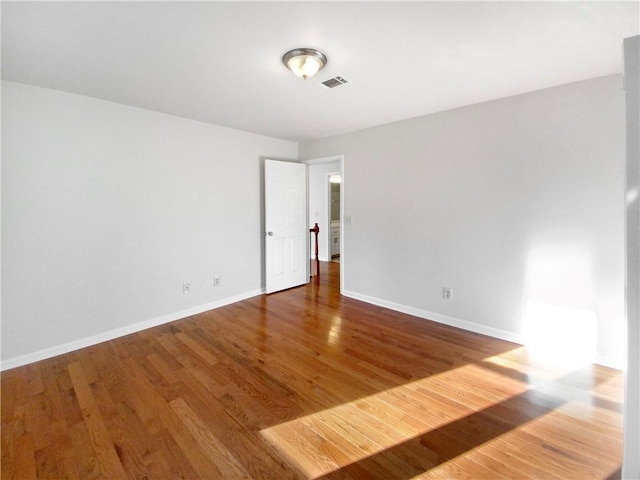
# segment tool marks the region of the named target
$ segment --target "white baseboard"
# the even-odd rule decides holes
[[[448,316],[400,304],[350,291],[344,291],[345,296],[386,308],[396,311],[450,326],[504,340],[520,344],[523,344],[523,339],[515,333],[490,327]]]
[[[210,303],[128,325],[95,335],[60,345],[44,349],[31,353],[1,361],[0,371],[7,370],[84,348],[160,325],[201,313],[247,299],[264,293],[264,289],[258,289],[229,297]]]
[[[626,361],[618,358],[598,354],[596,359],[596,363],[603,366],[618,370],[626,371],[627,366],[626,365]]]
[[[319,255],[318,257],[319,261],[324,262],[328,262],[332,260],[326,256]],[[311,262],[313,263],[315,260],[315,256],[312,256],[310,259]]]
[[[0,372],[77,350],[117,338],[224,306],[263,294],[265,290],[257,289],[210,303],[139,322],[78,340],[5,360],[0,363]],[[342,295],[354,299],[446,325],[508,341],[520,344],[524,343],[523,338],[515,333],[490,327],[444,315],[404,305],[346,290],[341,290]],[[598,355],[595,363],[611,368],[625,370],[625,365],[619,359]]]
[[[523,345],[525,342],[523,337],[516,333],[494,328],[448,316],[415,308],[381,299],[346,290],[341,292],[344,296],[389,309],[446,325],[508,341]],[[596,364],[620,370],[624,370],[625,366],[620,360],[601,355],[597,355]]]

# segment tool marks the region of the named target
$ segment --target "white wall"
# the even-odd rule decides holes
[[[109,337],[258,293],[262,287],[262,158],[297,159],[297,144],[75,95],[20,84],[2,82],[2,207],[2,349],[3,369]],[[190,281],[192,292],[184,296],[181,283]],[[222,286],[213,287],[213,275],[222,276]]]
[[[617,366],[624,365],[623,238],[624,101],[621,76],[609,76],[521,95],[301,144],[300,153],[302,159],[344,154],[344,170],[346,178],[344,214],[353,224],[344,226],[344,253],[349,261],[343,286],[348,295],[477,331],[523,341],[526,318],[532,304],[547,305],[559,312],[571,310],[597,319],[598,361]],[[442,299],[442,287],[453,287],[453,301]]]
[[[322,163],[312,164],[308,166],[309,189],[309,217],[310,229],[317,222],[320,228],[319,239],[319,257],[321,261],[330,261],[329,251],[330,239],[329,220],[330,216],[329,205],[329,191],[327,174],[332,173],[340,173],[341,168],[339,160]],[[310,257],[314,258],[314,252],[312,248]]]
[[[624,45],[625,61],[625,83],[627,148],[626,177],[626,254],[627,266],[626,270],[627,294],[626,303],[628,327],[628,364],[626,373],[625,398],[625,427],[624,458],[621,478],[628,479],[640,479],[640,354],[639,350],[640,338],[640,167],[640,35],[625,39]]]

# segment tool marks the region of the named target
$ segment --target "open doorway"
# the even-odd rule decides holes
[[[303,162],[308,165],[308,210],[309,228],[313,228],[316,222],[320,230],[318,237],[318,257],[321,262],[340,261],[340,287],[342,292],[344,284],[345,256],[344,245],[344,186],[343,155],[335,156],[308,160]],[[314,252],[310,252],[311,257]]]
[[[341,215],[341,176],[339,172],[328,174],[327,179],[329,206],[328,204],[329,218],[328,226],[329,234],[329,259],[331,262],[340,263],[340,257],[341,253],[340,249],[341,225],[340,219]]]

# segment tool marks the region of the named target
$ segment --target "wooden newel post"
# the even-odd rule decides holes
[[[314,233],[315,235],[315,257],[316,271],[316,275],[319,276],[320,272],[319,254],[318,241],[318,234],[320,230],[318,223],[315,223],[315,227],[310,229],[310,233]]]

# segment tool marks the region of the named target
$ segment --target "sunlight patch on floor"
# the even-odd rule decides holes
[[[482,366],[469,364],[461,367],[422,379],[366,397],[261,430],[262,436],[276,448],[280,454],[309,478],[316,478],[372,456],[499,403],[528,390],[528,383],[505,377],[503,390],[489,389],[485,392],[478,386],[473,385],[474,379],[481,378]],[[452,406],[452,398],[457,399]]]
[[[474,478],[497,478],[496,472],[504,478],[545,478],[553,476],[557,478],[594,478],[592,466],[598,467],[603,463],[609,466],[609,474],[613,475],[619,469],[622,452],[622,444],[620,436],[614,433],[614,427],[603,426],[601,441],[597,445],[593,439],[593,434],[587,427],[586,422],[584,429],[572,422],[572,428],[565,428],[566,414],[562,413],[563,406],[536,417],[471,449],[467,450],[463,454],[444,461],[413,477],[411,479],[444,478],[456,478],[469,477],[469,472],[473,472]],[[556,455],[562,455],[564,462],[557,462],[552,458]],[[545,459],[543,471],[538,467],[541,459]],[[611,435],[607,434],[610,429]]]

